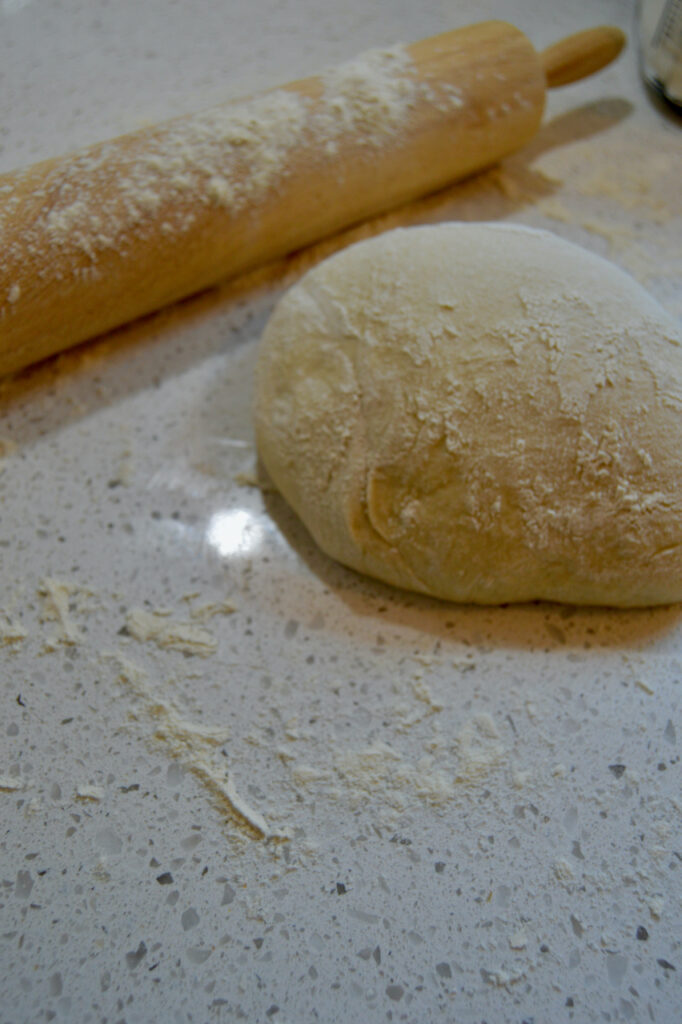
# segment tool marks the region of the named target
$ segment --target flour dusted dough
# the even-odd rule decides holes
[[[257,377],[256,422],[259,452],[272,479],[326,553],[350,567],[393,584],[451,600],[491,604],[541,598],[572,603],[626,606],[666,603],[682,600],[682,342],[677,324],[631,278],[606,261],[551,234],[510,225],[448,224],[393,231],[346,249],[308,273],[278,304],[263,337]]]

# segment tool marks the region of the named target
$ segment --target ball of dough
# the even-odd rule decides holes
[[[579,604],[631,606],[682,601],[682,340],[676,322],[629,276],[605,260],[546,232],[512,225],[460,223],[396,230],[350,247],[313,269],[278,303],[262,339],[256,386],[256,427],[259,452],[270,477],[325,552],[346,565],[391,584],[454,601],[492,604],[542,599]]]

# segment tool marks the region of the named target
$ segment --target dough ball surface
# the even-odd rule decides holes
[[[262,338],[257,374],[255,418],[259,454],[274,483],[327,555],[356,570],[395,585],[453,601],[492,604],[542,599],[579,604],[626,606],[662,604],[682,600],[682,341],[677,323],[633,280],[609,262],[549,233],[511,225],[458,223],[395,230],[345,249],[308,273],[277,305]]]

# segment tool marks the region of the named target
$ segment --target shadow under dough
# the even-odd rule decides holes
[[[336,562],[321,550],[299,518],[273,486],[264,467],[259,462],[258,477],[262,486],[265,509],[286,542],[309,571],[355,615],[375,617],[379,626],[405,627],[446,640],[475,645],[483,643],[497,648],[521,650],[554,649],[563,651],[590,649],[635,651],[675,630],[682,616],[682,605],[629,609],[566,605],[544,601],[496,606],[488,605],[458,604],[401,589],[361,574]]]

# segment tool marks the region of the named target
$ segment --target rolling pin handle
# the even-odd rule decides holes
[[[539,55],[548,88],[555,88],[571,83],[596,72],[616,59],[626,43],[626,35],[616,26],[600,26],[576,33],[561,40],[545,49]]]

